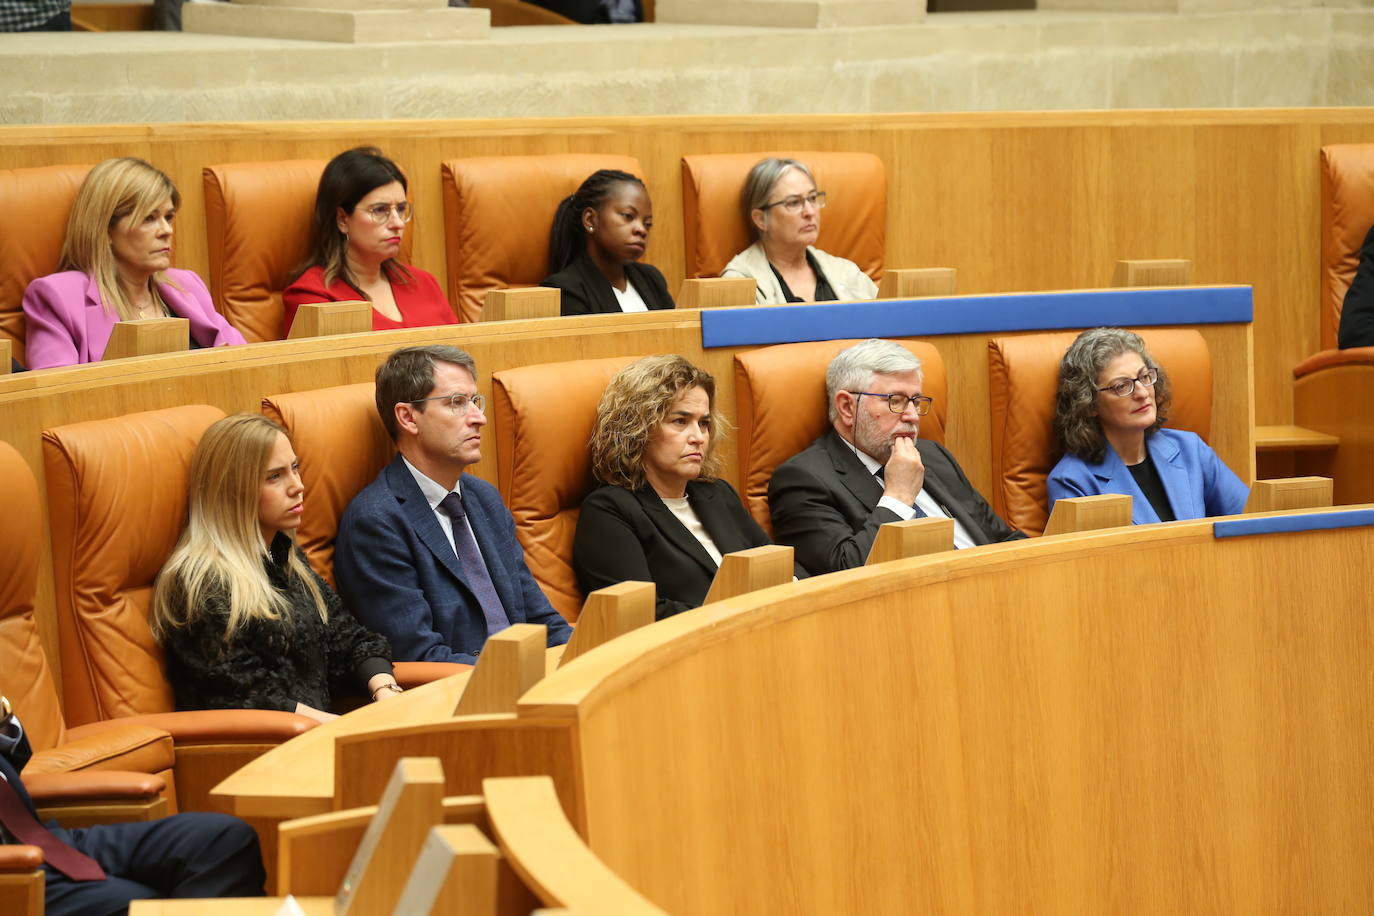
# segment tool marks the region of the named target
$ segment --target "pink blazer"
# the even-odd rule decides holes
[[[64,271],[36,279],[29,284],[22,301],[26,322],[25,347],[28,369],[38,369],[72,365],[96,361],[102,357],[118,317],[104,308],[95,279],[80,271]],[[191,339],[202,348],[245,343],[244,338],[215,310],[205,283],[191,270],[168,269],[165,275],[181,286],[180,290],[167,283],[160,283],[157,290],[175,315],[188,319]]]

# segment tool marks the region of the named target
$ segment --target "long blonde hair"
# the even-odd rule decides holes
[[[180,195],[169,177],[145,161],[134,158],[114,158],[99,163],[88,174],[79,189],[71,210],[58,269],[82,271],[96,280],[105,310],[123,320],[137,319],[138,313],[119,282],[118,265],[111,244],[110,231],[126,216],[136,225],[153,213],[164,200],[170,197],[174,207],[180,206]],[[150,279],[150,289],[157,303],[165,306],[157,290],[157,283],[167,283],[179,289],[162,271]]]
[[[224,638],[229,642],[238,628],[249,620],[291,620],[288,600],[270,583],[263,565],[270,547],[263,542],[258,510],[263,473],[282,428],[261,415],[241,414],[221,419],[207,429],[193,455],[190,468],[188,521],[180,538],[156,582],[149,616],[154,634],[163,641],[172,629],[187,625],[203,612],[206,597],[224,593],[228,599],[228,622]],[[292,544],[287,563],[288,575],[303,582],[322,620],[327,620],[326,603],[315,578]]]

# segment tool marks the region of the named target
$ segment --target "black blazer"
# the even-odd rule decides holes
[[[610,284],[588,255],[581,253],[563,270],[545,279],[540,285],[561,289],[561,316],[598,313],[620,313],[621,309]],[[650,310],[674,309],[675,305],[661,273],[651,265],[632,263],[624,265],[628,281],[639,293]]]
[[[591,493],[582,505],[575,534],[573,563],[581,588],[587,592],[629,580],[655,582],[657,590],[656,620],[702,605],[718,568],[704,548],[648,485],[635,492],[619,486],[604,486]],[[722,555],[771,543],[766,534],[745,510],[735,490],[723,480],[694,480],[687,484],[687,500]]]
[[[1344,298],[1338,332],[1338,347],[1344,349],[1374,345],[1374,227],[1370,228],[1362,247],[1357,271]]]
[[[866,560],[881,524],[901,520],[892,510],[877,507],[884,488],[833,429],[776,469],[769,483],[769,504],[776,542],[795,547],[797,561],[816,574],[861,566]],[[1008,528],[966,478],[954,458],[941,444],[919,438],[916,444],[925,468],[924,489],[966,529],[978,545],[1025,536]]]

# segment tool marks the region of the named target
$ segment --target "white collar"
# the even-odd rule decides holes
[[[432,510],[437,510],[438,506],[450,491],[421,472],[402,455],[402,460],[424,496]],[[457,493],[461,496],[461,478],[456,482],[452,492]]]

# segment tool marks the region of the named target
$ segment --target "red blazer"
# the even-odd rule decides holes
[[[372,309],[372,330],[383,330],[444,325],[457,323],[457,319],[444,294],[433,275],[421,269],[411,266],[412,281],[408,283],[392,283],[392,290],[403,321],[397,322]],[[308,269],[283,292],[284,316],[284,336],[288,334],[299,306],[305,304],[338,301],[356,301],[362,298],[359,293],[339,279],[327,288],[324,284],[324,268],[316,266]]]

